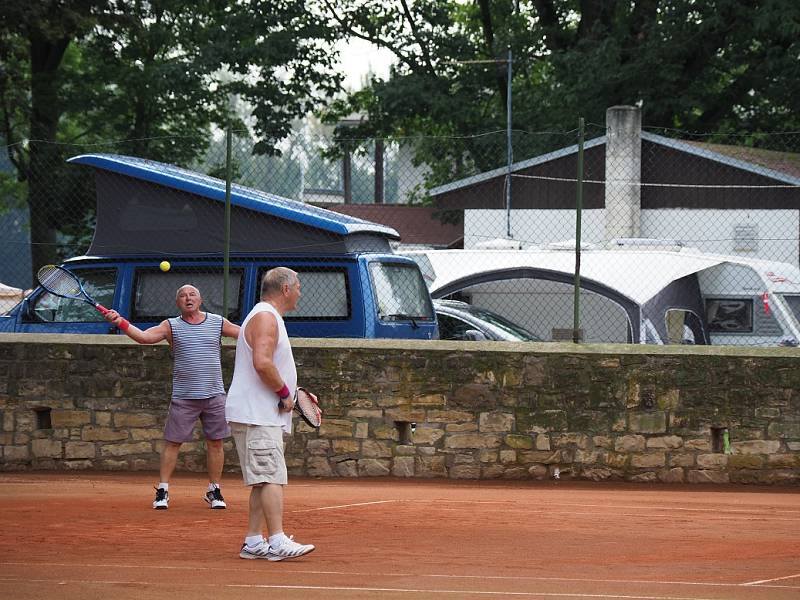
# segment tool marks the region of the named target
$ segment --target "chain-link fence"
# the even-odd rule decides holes
[[[287,265],[300,273],[304,293],[297,311],[287,319],[294,336],[427,337],[433,322],[425,285],[432,295],[443,339],[529,339],[601,342],[790,345],[800,338],[800,133],[694,135],[642,128],[635,108],[609,109],[607,123],[564,132],[512,132],[513,163],[508,162],[506,130],[474,136],[365,140],[299,134],[283,142],[276,157],[254,154],[255,141],[234,131],[229,149],[224,132],[205,140],[168,139],[121,142],[90,148],[30,142],[26,147],[3,148],[0,220],[0,312],[10,309],[36,284],[35,271],[43,264],[66,261],[83,278],[89,294],[144,326],[176,314],[175,290],[186,282],[200,288],[207,309],[240,321],[258,298],[260,276],[272,266]],[[109,327],[91,307],[35,291],[0,324],[6,331],[109,332]]]

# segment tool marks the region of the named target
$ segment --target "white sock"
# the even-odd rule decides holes
[[[159,489],[163,489],[168,491],[169,487],[169,483],[167,482],[160,482],[158,486]]]
[[[278,547],[286,536],[282,531],[276,534],[269,536],[269,545],[274,548]]]
[[[260,535],[248,536],[245,539],[245,544],[252,548],[257,546],[264,541],[263,535],[258,534]]]
[[[209,482],[207,491],[212,491],[215,489],[219,488],[219,484],[214,483],[210,483]]]

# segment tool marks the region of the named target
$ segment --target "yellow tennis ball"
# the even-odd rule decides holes
[[[171,266],[169,262],[167,261],[162,261],[159,266],[160,270],[164,272],[165,272],[169,271]]]

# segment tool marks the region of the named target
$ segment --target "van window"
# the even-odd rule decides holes
[[[190,268],[173,268],[165,273],[156,268],[138,268],[135,273],[132,318],[139,321],[160,321],[178,315],[175,301],[177,290],[182,286],[188,284],[195,286],[200,292],[204,310],[218,314],[223,312],[223,268],[202,266]],[[243,270],[233,268],[229,269],[228,295],[228,320],[237,321],[241,318],[241,306]]]
[[[753,300],[748,298],[706,298],[705,303],[707,320],[709,331],[720,333],[746,333],[753,332]]]
[[[350,288],[346,269],[334,267],[322,267],[313,269],[303,268],[292,268],[298,274],[301,284],[301,297],[295,310],[284,316],[284,321],[319,320],[348,320],[351,316],[351,307]],[[271,267],[259,270],[255,302],[259,302],[260,290],[260,283],[264,275]]]
[[[428,320],[433,320],[432,308],[428,300],[428,291],[420,272],[416,265],[409,265],[398,263],[384,263],[375,261],[370,263],[370,270],[379,318],[386,320],[393,320],[411,317]]]
[[[102,315],[93,307],[82,301],[61,298],[45,292],[33,300],[29,314],[33,315],[33,322],[104,322]],[[117,275],[117,269],[70,269],[82,282],[88,295],[97,302],[107,307],[113,306]],[[30,318],[24,318],[25,321],[30,322]]]

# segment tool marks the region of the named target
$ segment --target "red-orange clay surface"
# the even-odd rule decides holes
[[[155,475],[143,473],[0,473],[0,599],[237,599],[272,598],[309,600],[342,599],[604,598],[669,600],[682,599],[800,599],[800,494],[796,488],[634,485],[567,482],[465,482],[382,479],[292,479],[285,491],[285,529],[302,543],[315,543],[316,551],[300,559],[277,562],[239,559],[238,554],[246,526],[248,492],[236,475],[227,476],[222,486],[229,509],[211,511],[202,499],[206,483],[200,475],[178,475],[170,485],[170,509],[159,512],[151,508]]]

